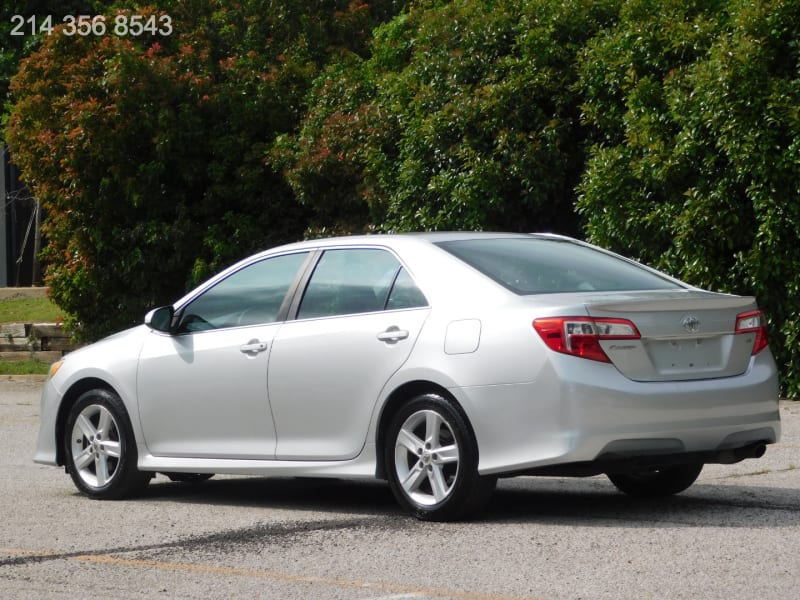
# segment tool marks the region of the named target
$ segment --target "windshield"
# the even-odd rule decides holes
[[[589,247],[566,240],[532,238],[492,238],[439,242],[437,245],[517,294],[523,295],[547,293],[673,289],[681,287],[673,281],[635,264]]]

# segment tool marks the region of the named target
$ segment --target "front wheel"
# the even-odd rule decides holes
[[[419,519],[447,521],[466,517],[486,506],[496,485],[496,477],[480,476],[477,471],[478,457],[477,445],[465,418],[451,402],[436,394],[426,394],[415,398],[397,412],[389,425],[384,452],[386,470],[394,496],[405,510]]]
[[[630,495],[642,497],[662,497],[677,494],[687,489],[695,482],[703,468],[703,463],[657,468],[631,473],[607,473],[608,478],[619,490]]]
[[[64,443],[67,468],[77,488],[86,495],[96,499],[117,499],[132,495],[147,484],[153,474],[137,471],[137,454],[135,440],[125,407],[117,395],[105,389],[95,389],[83,393],[72,407],[65,422]]]

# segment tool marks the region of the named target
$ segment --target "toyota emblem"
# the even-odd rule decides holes
[[[684,330],[689,333],[697,333],[700,329],[700,320],[696,316],[692,315],[686,315],[681,319],[681,324]]]

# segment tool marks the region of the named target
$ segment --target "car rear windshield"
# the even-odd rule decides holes
[[[523,295],[547,293],[673,289],[680,287],[673,281],[635,264],[598,250],[566,240],[532,238],[489,238],[439,242],[437,245],[517,294]]]

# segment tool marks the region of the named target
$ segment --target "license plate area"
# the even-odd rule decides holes
[[[724,337],[711,337],[652,339],[645,342],[645,346],[651,361],[657,372],[663,375],[694,374],[721,371],[724,367],[730,348],[725,348]]]

